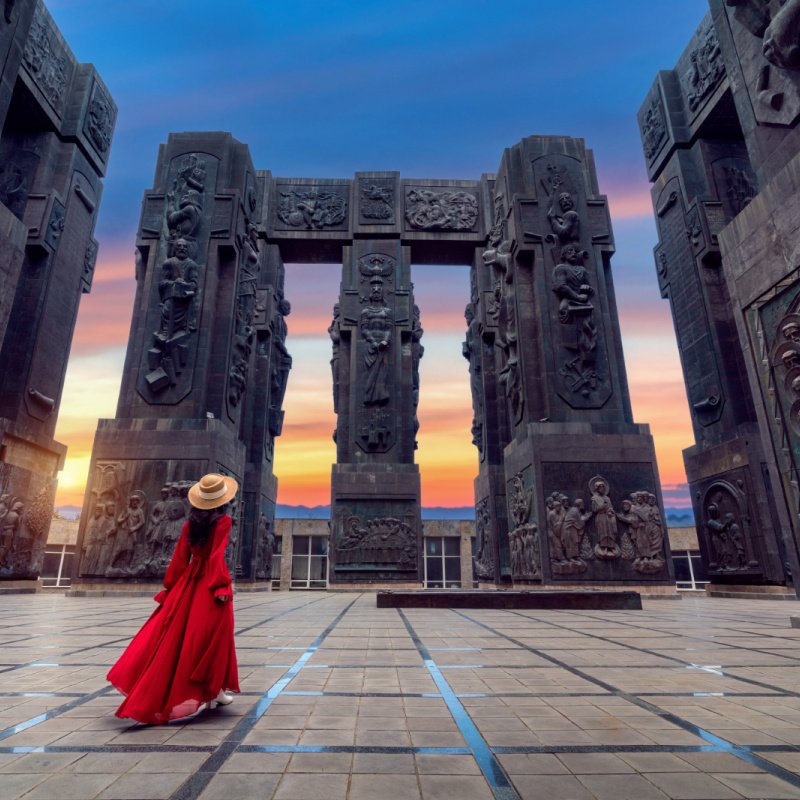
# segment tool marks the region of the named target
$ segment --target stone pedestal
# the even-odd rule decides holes
[[[66,448],[53,439],[71,342],[81,294],[90,291],[98,246],[92,237],[117,110],[93,66],[78,63],[42,3],[23,0],[7,4],[0,22],[0,290],[0,568],[0,580],[35,579],[41,567],[52,511],[58,471],[62,468]]]

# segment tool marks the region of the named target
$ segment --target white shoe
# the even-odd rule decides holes
[[[227,693],[223,690],[221,690],[216,698],[216,703],[219,705],[227,705],[232,703],[234,699],[232,695]]]

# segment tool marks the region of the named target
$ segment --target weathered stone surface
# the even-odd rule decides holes
[[[559,590],[517,591],[512,590],[496,592],[453,590],[441,590],[421,592],[411,591],[392,590],[378,592],[376,598],[377,608],[483,608],[496,609],[627,610],[642,610],[641,594],[631,591],[595,591],[587,590],[573,591]]]
[[[791,386],[791,319],[781,322],[777,317],[792,310],[774,304],[765,332],[745,329],[743,310],[746,296],[762,295],[789,272],[788,262],[765,256],[777,246],[782,249],[790,243],[775,233],[774,222],[788,213],[786,169],[772,180],[782,187],[769,201],[759,188],[784,165],[788,153],[799,147],[794,128],[797,77],[782,61],[791,48],[785,37],[787,30],[763,3],[712,1],[712,7],[673,70],[660,72],[639,113],[645,155],[653,185],[652,196],[659,236],[654,258],[662,295],[669,299],[678,340],[696,444],[684,451],[701,552],[712,580],[721,584],[784,583],[797,575],[797,548],[783,533],[789,529],[785,503],[774,491],[779,482],[774,456],[786,448],[763,435],[773,426],[773,413],[763,408],[765,400]],[[652,154],[652,135],[644,120],[656,95],[665,98],[670,142],[658,155]],[[755,380],[754,360],[760,371],[773,369],[769,387]],[[741,269],[749,270],[747,279],[741,279]]]
[[[0,20],[0,196],[0,369],[3,375],[0,402],[0,579],[29,579],[38,577],[51,517],[57,472],[62,468],[66,448],[53,440],[66,367],[81,293],[90,291],[98,245],[92,236],[117,109],[94,68],[77,62],[42,2],[21,0],[7,4]]]

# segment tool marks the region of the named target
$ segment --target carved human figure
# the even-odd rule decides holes
[[[516,529],[509,532],[509,540],[510,564],[512,577],[516,577],[520,576],[523,570],[523,544],[521,540],[521,536],[519,531]]]
[[[562,538],[562,532],[566,511],[559,494],[555,492],[546,499],[549,550],[551,560],[561,562],[566,560]]]
[[[462,354],[469,363],[470,385],[473,411],[472,432],[472,442],[482,454],[483,441],[484,407],[482,385],[482,368],[480,356],[480,323],[476,318],[474,306],[470,302],[465,309],[465,317],[467,324],[466,340],[462,343]]]
[[[419,375],[419,367],[420,361],[425,352],[421,340],[424,332],[421,326],[420,315],[420,308],[414,303],[413,310],[411,337],[412,375],[412,399],[414,414],[414,431],[417,432],[419,427],[417,412],[419,397],[420,380]]]
[[[161,269],[161,278],[159,282],[159,295],[161,302],[161,323],[159,333],[159,340],[167,341],[177,334],[196,330],[196,315],[192,308],[198,285],[199,268],[195,261],[189,257],[189,244],[186,239],[180,238],[173,243],[173,256],[165,260]]]
[[[594,517],[595,530],[597,538],[594,548],[594,553],[597,558],[603,560],[612,560],[618,558],[620,554],[619,546],[617,542],[617,518],[610,498],[608,494],[608,483],[599,476],[590,482],[591,500],[591,510]]]
[[[124,570],[130,567],[132,559],[139,536],[139,532],[145,525],[145,513],[143,507],[143,495],[139,492],[135,492],[129,496],[128,505],[117,518],[117,530],[116,539],[108,570]]]
[[[15,538],[20,526],[24,506],[21,501],[12,501],[8,499],[6,501],[10,505],[0,521],[0,552],[2,552],[4,562],[4,566],[10,564],[14,555],[15,545]]]
[[[389,356],[393,330],[393,316],[391,310],[384,302],[382,280],[377,276],[371,280],[371,290],[368,303],[361,311],[359,328],[360,334],[366,345],[364,355],[365,372],[363,401],[365,405],[381,405],[390,401],[389,380]]]
[[[539,569],[539,557],[538,534],[537,528],[535,524],[529,524],[522,527],[522,533],[523,569],[526,577],[534,577],[538,575]]]
[[[725,516],[725,522],[728,532],[731,551],[731,562],[733,567],[739,569],[747,568],[747,561],[745,543],[744,538],[740,526],[736,523],[734,513],[728,512]]]
[[[100,552],[96,568],[96,574],[104,574],[110,565],[116,544],[116,504],[113,502],[105,502],[103,505],[103,515],[98,525],[98,530],[101,541]]]
[[[648,513],[646,526],[650,557],[656,557],[660,555],[662,550],[664,538],[663,523],[660,511],[657,504],[657,499],[655,495],[651,493],[642,493],[645,494],[647,510]]]
[[[584,513],[584,501],[580,498],[575,498],[571,507],[567,510],[563,520],[561,540],[566,558],[577,564],[583,564],[579,554],[581,540],[583,536],[586,523],[592,518],[592,513]]]
[[[255,578],[261,580],[269,580],[272,576],[272,561],[274,546],[274,539],[266,515],[261,512],[257,526],[257,552]]]
[[[92,515],[87,524],[82,556],[81,574],[88,575],[98,574],[98,565],[102,551],[103,537],[102,524],[104,509],[100,503],[93,506]]]
[[[338,303],[333,306],[333,318],[331,324],[328,329],[328,334],[332,343],[332,357],[330,361],[333,385],[333,399],[334,413],[338,413],[339,362],[339,351],[341,335],[340,306]]]
[[[551,205],[547,213],[547,217],[552,230],[561,243],[578,242],[580,238],[580,217],[575,208],[575,204],[571,194],[566,191],[558,193],[557,201],[558,209],[555,203]]]
[[[707,508],[708,517],[706,521],[706,526],[718,568],[725,569],[729,563],[729,543],[728,528],[727,524],[719,519],[719,509],[716,503],[710,503]]]

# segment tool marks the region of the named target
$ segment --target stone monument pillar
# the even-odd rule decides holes
[[[35,579],[39,574],[52,513],[57,473],[62,467],[66,448],[53,439],[66,369],[81,293],[90,291],[98,246],[93,234],[117,111],[110,94],[91,65],[78,64],[42,2],[21,1],[7,4],[0,16],[0,193],[0,489],[0,580]]]
[[[606,199],[598,191],[592,154],[580,139],[561,137],[530,137],[504,152],[494,186],[494,225],[478,271],[477,287],[493,287],[490,294],[484,290],[483,302],[492,303],[493,335],[496,380],[510,438],[503,454],[510,578],[516,583],[537,582],[553,585],[604,583],[641,586],[674,583],[654,450],[648,426],[633,423],[610,267],[614,246]],[[491,383],[483,393],[491,396]]]
[[[263,179],[255,173],[246,147],[225,133],[174,133],[160,149],[154,189],[145,194],[137,242],[135,306],[116,418],[98,423],[78,542],[79,556],[75,579],[85,582],[154,580],[162,576],[189,510],[186,496],[189,486],[205,472],[222,472],[238,479],[241,489],[229,512],[235,520],[228,555],[231,572],[242,580],[269,580],[267,543],[274,516],[276,482],[272,473],[272,439],[280,433],[282,400],[291,363],[285,344],[288,305],[283,295],[283,266],[275,247],[265,245],[259,233],[262,213]]]
[[[329,583],[418,583],[422,578],[422,542],[419,471],[413,460],[417,427],[416,410],[418,395],[422,329],[410,279],[409,250],[396,239],[355,240],[351,246],[345,247],[340,297],[330,330],[333,343],[334,402],[337,415],[337,461],[332,470],[330,562]]]
[[[691,494],[701,552],[710,578],[715,585],[785,583],[791,549],[785,546],[757,421],[754,399],[747,377],[744,348],[740,346],[731,287],[722,264],[719,234],[756,196],[759,186],[733,105],[730,77],[711,15],[706,16],[673,70],[660,72],[638,115],[650,178],[660,242],[654,250],[661,295],[669,299],[675,325],[696,444],[684,451],[684,461]]]

